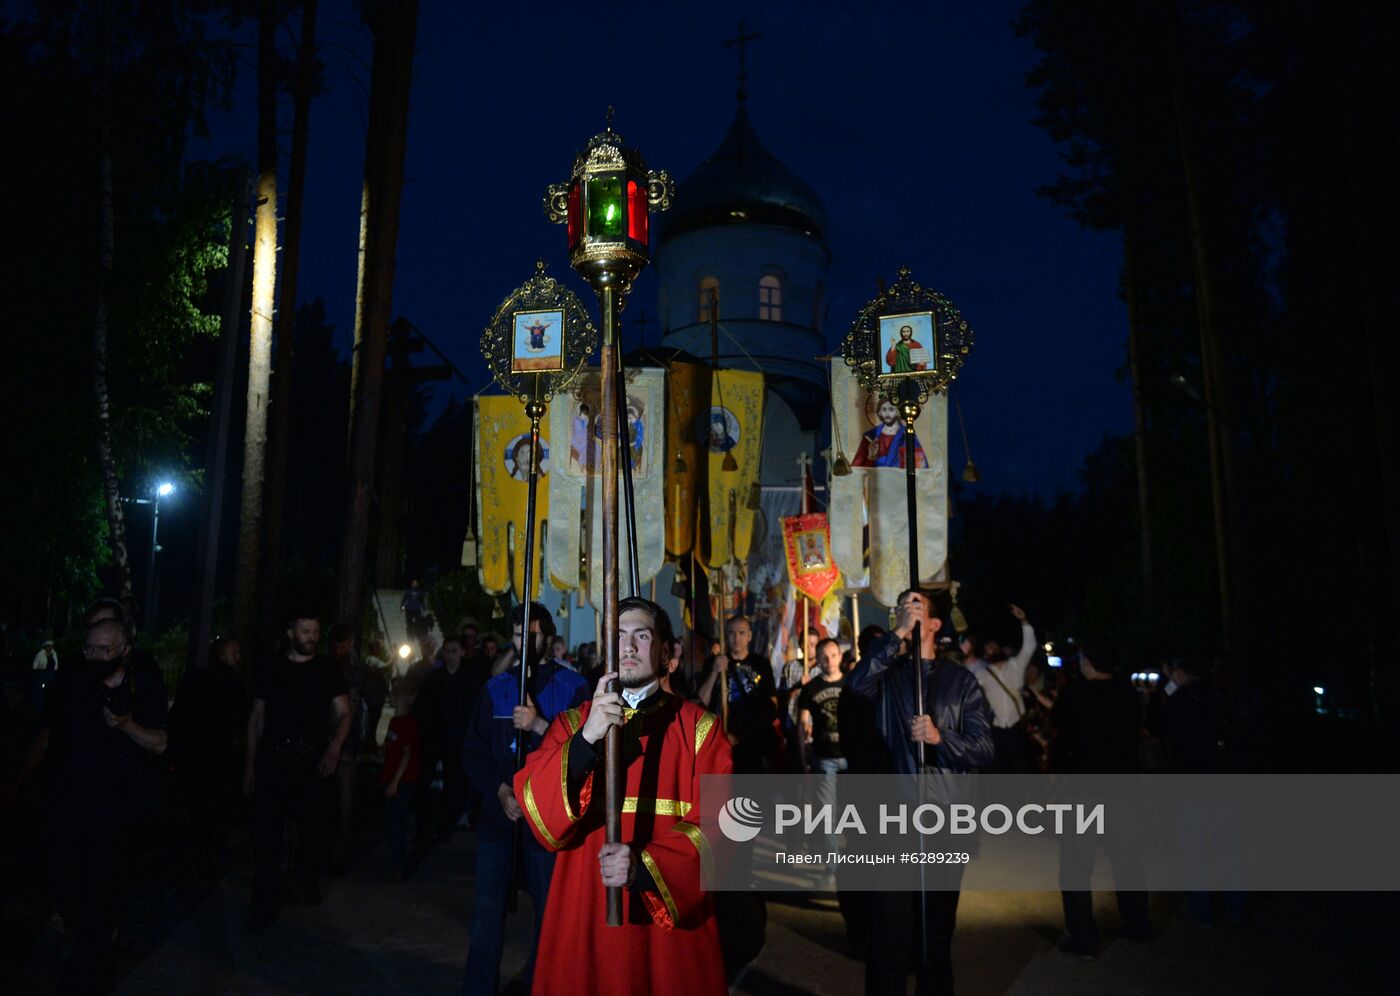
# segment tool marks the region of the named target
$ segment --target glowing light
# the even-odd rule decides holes
[[[1323,687],[1319,686],[1313,686],[1313,690],[1316,695],[1320,696],[1324,695],[1325,691]]]
[[[157,486],[155,494],[159,497],[167,497],[175,491],[175,485],[170,482],[162,482]]]
[[[403,659],[408,659],[411,655],[412,652],[409,644],[406,643],[401,645],[398,649],[399,656]]]

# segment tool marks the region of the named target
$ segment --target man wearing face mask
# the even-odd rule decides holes
[[[545,606],[532,602],[529,607],[530,658],[526,702],[520,703],[522,637],[520,608],[512,610],[514,625],[510,668],[491,678],[476,699],[472,722],[460,747],[462,764],[472,787],[483,796],[482,810],[476,829],[475,892],[468,954],[462,992],[468,996],[498,991],[500,962],[504,947],[504,923],[509,892],[513,888],[512,837],[523,814],[511,787],[516,773],[516,738],[523,737],[526,756],[536,750],[555,715],[580,703],[587,695],[587,681],[577,673],[543,657],[554,634],[553,618]],[[535,913],[536,939],[544,912],[555,858],[522,831],[524,879]],[[528,990],[534,963],[533,952],[525,967],[523,982]]]
[[[53,902],[69,933],[73,948],[60,973],[59,992],[83,993],[105,991],[104,978],[120,918],[125,875],[134,848],[157,809],[160,797],[159,757],[167,747],[166,693],[159,669],[133,661],[131,631],[124,618],[101,618],[86,631],[82,665],[61,668],[46,700],[46,724],[38,733],[20,779],[45,757],[53,770],[47,833]]]
[[[731,752],[715,715],[662,690],[659,679],[673,639],[668,615],[653,602],[634,596],[619,602],[618,672],[603,674],[592,700],[559,716],[514,782],[515,795],[538,842],[559,856],[541,933],[541,947],[554,955],[536,968],[535,993],[596,992],[620,996],[665,993],[723,994],[726,990],[724,962],[712,898],[702,885],[702,863],[710,859],[709,845],[699,829],[699,778],[733,771]],[[602,766],[605,735],[611,726],[620,726],[625,784],[620,843],[606,844]],[[605,889],[623,888],[624,924],[619,928],[604,925]],[[612,679],[619,679],[620,691],[610,691]]]

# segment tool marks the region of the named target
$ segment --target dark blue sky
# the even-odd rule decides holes
[[[606,106],[617,107],[615,127],[657,167],[681,180],[720,143],[734,112],[736,54],[721,47],[742,18],[763,37],[749,47],[749,114],[767,147],[822,194],[831,218],[828,341],[835,348],[857,310],[902,263],[959,305],[978,337],[957,386],[984,490],[1049,493],[1077,485],[1076,470],[1105,434],[1130,428],[1130,394],[1114,375],[1125,350],[1126,316],[1116,291],[1121,249],[1116,239],[1085,233],[1032,192],[1059,170],[1055,148],[1032,124],[1034,97],[1022,81],[1036,54],[1009,29],[1016,3],[902,5],[788,2],[761,4],[470,5],[424,0],[420,17],[394,305],[446,351],[480,389],[488,378],[475,347],[481,330],[504,295],[526,278],[540,255],[591,304],[593,294],[568,270],[562,229],[548,224],[539,207],[546,184],[567,179],[575,151],[603,126]],[[322,297],[346,349],[352,332],[369,40],[348,0],[323,0],[319,32],[327,64],[326,93],[313,104],[300,297]],[[193,151],[253,155],[254,75],[248,66],[240,77],[233,114],[212,119],[213,139]],[[630,346],[641,307],[655,314],[655,283],[645,273],[625,316]],[[282,110],[284,168],[291,124],[289,103]],[[954,425],[951,462],[956,474],[964,461]],[[459,383],[435,387],[442,397],[468,393]]]

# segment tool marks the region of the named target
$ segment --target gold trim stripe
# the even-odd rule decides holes
[[[660,872],[657,864],[644,848],[640,853],[641,859],[651,875],[659,893],[671,917],[673,927],[679,927],[679,915],[673,898]]]
[[[698,755],[702,746],[711,730],[716,722],[716,717],[713,713],[706,711],[697,723],[695,737],[695,753]]]
[[[679,822],[669,828],[685,835],[695,847],[699,853],[703,875],[702,882],[707,881],[713,882],[714,868],[713,855],[708,841],[699,827],[691,823]]]
[[[570,736],[576,733],[580,727],[581,719],[581,710],[576,707],[563,711],[565,727]]]
[[[527,777],[524,793],[527,813],[547,845],[556,850],[562,847],[562,843],[553,836],[545,825],[540,814],[533,794],[531,785],[532,775]]]
[[[565,816],[571,824],[577,821],[579,817],[573,810],[570,801],[568,783],[569,759],[569,752],[572,739],[572,734],[563,741],[561,756],[561,794]]]
[[[684,817],[692,810],[693,804],[683,800],[659,799],[644,799],[630,796],[624,798],[622,810],[623,814],[640,812],[671,816]]]

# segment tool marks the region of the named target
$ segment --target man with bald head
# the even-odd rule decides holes
[[[72,951],[61,972],[60,992],[104,992],[113,939],[121,918],[124,872],[160,802],[160,757],[167,745],[166,691],[159,669],[134,660],[130,625],[124,615],[103,615],[86,631],[80,664],[60,669],[47,697],[45,723],[37,735],[21,776],[27,775],[41,759],[49,763],[52,779],[47,834],[52,900],[72,940]]]
[[[697,692],[698,701],[717,715],[723,715],[724,682],[720,678],[727,675],[728,695],[728,720],[725,732],[732,746],[735,770],[741,773],[766,773],[775,769],[778,752],[778,737],[773,724],[778,715],[778,702],[771,664],[765,657],[751,652],[753,633],[749,619],[736,615],[727,622],[725,652],[715,654]]]

